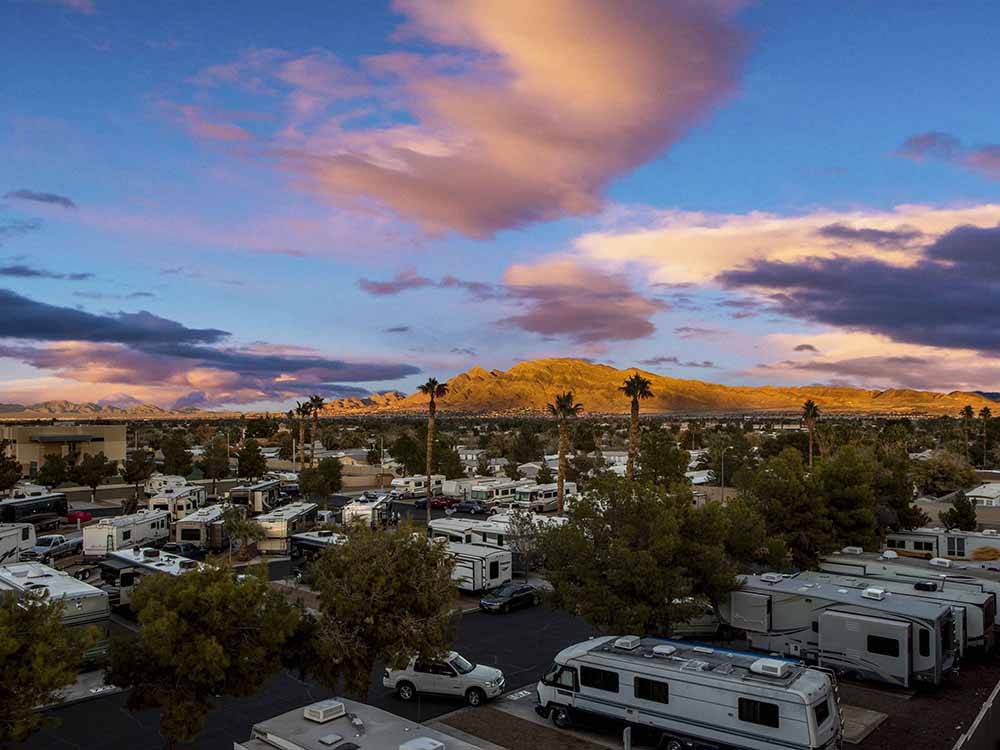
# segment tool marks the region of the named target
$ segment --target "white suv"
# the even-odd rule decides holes
[[[434,660],[412,659],[405,669],[397,670],[384,669],[383,686],[394,689],[402,700],[411,701],[417,693],[431,693],[444,695],[463,696],[469,705],[476,706],[503,693],[505,682],[503,673],[497,669],[471,663],[456,652],[451,652],[444,657]]]

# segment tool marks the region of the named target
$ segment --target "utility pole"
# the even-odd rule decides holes
[[[722,449],[721,458],[721,474],[720,478],[721,496],[720,502],[724,505],[725,497],[725,457],[726,451],[732,448],[734,446],[727,446]]]

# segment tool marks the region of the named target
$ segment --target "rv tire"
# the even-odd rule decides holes
[[[552,710],[551,717],[554,725],[562,729],[566,729],[572,726],[572,720],[568,709],[561,706],[555,706]]]
[[[475,707],[482,705],[485,701],[485,694],[481,689],[473,687],[466,692],[466,699],[469,705]]]
[[[414,687],[410,682],[402,681],[396,685],[396,691],[399,698],[405,702],[411,701],[415,696],[415,691]]]

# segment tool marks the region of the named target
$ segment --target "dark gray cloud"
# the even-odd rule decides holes
[[[463,355],[468,356],[477,356],[478,352],[474,349],[467,347],[454,347],[450,350],[451,353]]]
[[[856,242],[888,248],[904,247],[924,237],[924,233],[912,226],[902,225],[892,230],[883,230],[867,227],[853,227],[840,222],[820,227],[816,234],[822,237],[839,241],[849,245]]]
[[[688,368],[701,368],[710,369],[719,367],[714,362],[706,360],[698,361],[681,361],[679,357],[675,356],[658,356],[656,357],[640,360],[639,363],[646,366],[658,366],[668,364]]]
[[[139,291],[126,294],[117,294],[95,291],[74,291],[73,296],[81,299],[85,299],[97,301],[110,300],[149,299],[155,299],[157,295],[151,292]]]
[[[411,331],[411,326],[403,325],[394,326],[382,329],[384,333],[396,334],[401,333],[407,333]]]
[[[873,258],[809,258],[796,262],[758,261],[747,267],[724,272],[716,278],[728,289],[767,289],[772,304],[785,315],[827,325],[882,334],[898,341],[950,348],[967,348],[1000,353],[1000,329],[995,322],[1000,314],[1000,227],[982,228],[961,225],[943,235],[923,250],[922,258],[909,267],[898,267]]]
[[[439,280],[418,275],[414,269],[406,269],[398,273],[390,279],[382,281],[374,280],[363,277],[358,280],[357,284],[360,289],[368,294],[375,296],[387,296],[399,294],[404,292],[427,287],[463,290],[474,296],[481,298],[496,297],[501,294],[501,290],[496,286],[488,283],[461,279],[451,275],[446,275]]]
[[[5,194],[4,198],[25,201],[37,202],[54,205],[69,209],[75,209],[76,205],[70,198],[57,194],[45,192],[39,192],[26,189],[18,189]]]
[[[719,330],[713,328],[693,326],[681,326],[674,329],[674,334],[682,338],[694,338],[714,336],[718,334]]]
[[[978,172],[993,179],[1000,179],[1000,144],[991,143],[975,147],[966,146],[954,135],[943,132],[933,131],[912,136],[906,139],[896,152],[897,155],[917,161],[925,161],[931,159],[952,163]]]
[[[80,281],[89,280],[94,278],[94,274],[89,272],[67,273],[55,272],[31,266],[21,263],[12,263],[14,264],[0,265],[0,276],[25,279],[34,278],[56,279],[61,280]]]
[[[43,224],[39,220],[31,219],[8,219],[4,220],[0,220],[0,247],[7,240],[39,230]]]
[[[801,344],[794,347],[794,351],[799,352],[809,352],[818,353],[819,351],[816,347],[810,344]]]

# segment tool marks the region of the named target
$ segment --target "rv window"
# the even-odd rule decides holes
[[[829,717],[830,713],[829,700],[825,697],[822,702],[817,704],[813,707],[816,724],[817,727],[822,727]]]
[[[504,536],[503,534],[499,534],[498,536],[497,534],[497,543],[499,546],[503,546],[504,542]]]
[[[490,579],[494,579],[499,577],[499,562],[495,561],[490,563],[489,575]]]
[[[128,572],[129,573],[124,573],[120,576],[119,583],[120,587],[130,587],[134,585],[134,573]]]
[[[779,708],[777,704],[763,702],[745,698],[739,698],[738,707],[739,719],[742,721],[776,728],[779,727]]]
[[[933,543],[925,541],[913,541],[913,547],[915,551],[924,551],[933,552]],[[905,547],[905,541],[904,543],[904,549]]]
[[[926,657],[930,656],[930,634],[929,630],[922,628],[919,632],[919,651],[920,655]]]
[[[183,528],[180,532],[180,537],[181,541],[201,541],[201,530],[198,528]]]
[[[131,537],[131,530],[123,530],[122,537],[123,541],[128,541]]]
[[[580,670],[580,682],[582,686],[588,687],[603,691],[616,693],[619,692],[619,673],[586,666],[582,666]]]
[[[555,663],[550,670],[543,677],[543,684],[572,691],[577,691],[576,669],[569,667],[562,667]]]
[[[812,632],[817,633],[819,632],[819,626],[818,621],[812,621],[811,626]]]
[[[30,537],[30,530],[27,526],[22,529],[21,537],[22,541],[27,541]]]
[[[665,682],[638,677],[634,678],[634,694],[636,699],[646,700],[665,704],[669,703],[669,684]]]
[[[869,653],[893,657],[898,657],[900,652],[899,643],[898,639],[875,635],[868,635],[867,640],[867,649]]]

